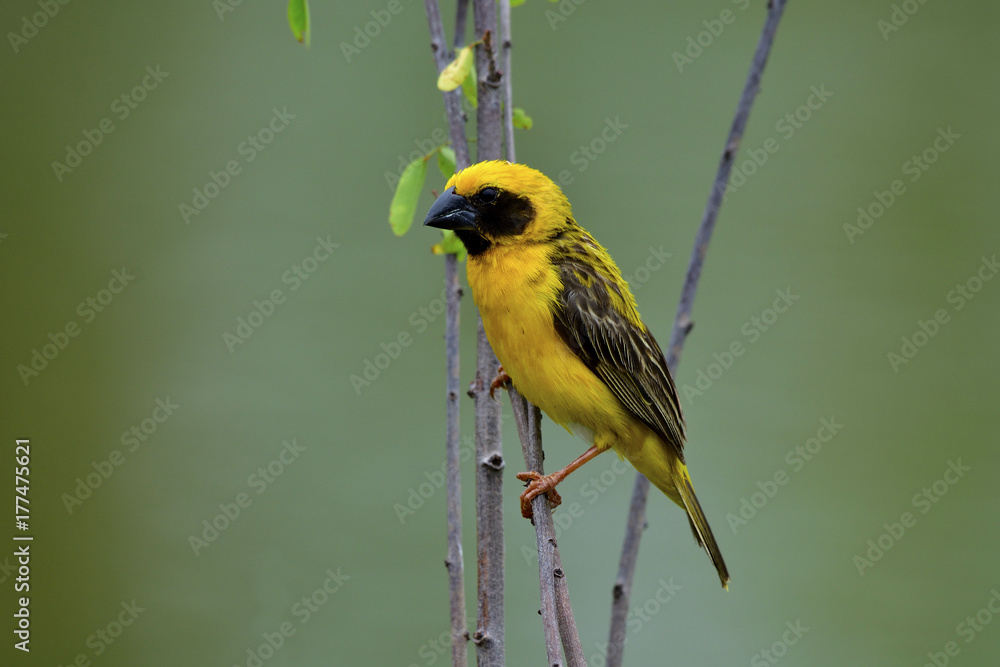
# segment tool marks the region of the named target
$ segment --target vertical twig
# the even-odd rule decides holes
[[[548,667],[558,667],[562,666],[561,637],[558,619],[554,576],[556,547],[550,503],[546,494],[541,494],[532,500],[539,564],[540,596],[540,609],[546,648]],[[511,387],[508,392],[527,468],[544,474],[540,436],[540,412],[517,392],[516,388]]]
[[[478,82],[477,93],[478,102],[477,113],[478,161],[501,159],[502,153],[501,90],[501,75],[497,68],[496,58],[497,54],[494,42],[497,32],[496,4],[494,0],[473,0],[473,11],[476,39],[482,41],[476,50],[476,65]]]
[[[719,164],[717,172],[695,240],[668,347],[667,363],[672,373],[676,373],[676,369],[685,340],[692,327],[691,312],[707,249],[728,182],[734,158],[738,150],[785,5],[787,0],[770,0],[766,19]],[[643,475],[637,474],[618,573],[613,590],[612,615],[608,651],[608,667],[618,667],[622,664],[625,635],[625,621],[641,536],[641,531],[645,522],[645,506],[648,496],[649,482]]]
[[[646,525],[645,510],[650,484],[644,475],[637,473],[631,501],[618,573],[613,588],[613,596],[611,620],[607,659],[607,665],[621,666],[621,654],[625,644],[626,625],[631,589],[641,535]]]
[[[478,327],[476,378],[470,390],[475,402],[477,483],[476,491],[478,578],[478,604],[477,629],[473,637],[477,652],[477,662],[480,667],[504,667],[504,571],[502,473],[504,465],[501,437],[501,404],[489,397],[489,386],[498,369],[498,361],[487,339],[480,316]],[[500,111],[499,73],[496,68],[496,54],[490,38],[496,32],[496,8],[493,0],[473,0],[473,15],[476,40],[482,40],[475,52],[478,77],[477,138],[477,161],[500,159],[502,129]]]
[[[553,574],[555,585],[558,622],[563,649],[568,667],[587,667],[583,649],[570,602],[568,586],[558,549],[555,542],[554,531],[550,524],[550,528],[555,560]]]
[[[461,290],[459,286],[457,255],[447,254],[445,258],[446,310],[446,353],[447,363],[446,400],[447,424],[446,450],[447,536],[448,544],[445,564],[448,571],[452,654],[453,667],[466,667],[468,633],[466,625],[466,613],[464,589],[464,559],[462,545],[460,460],[460,415],[459,334]],[[465,132],[465,117],[461,109],[460,91],[443,92],[452,144],[456,157],[456,168],[463,168],[469,165],[468,147]],[[445,46],[445,38],[437,0],[424,0],[436,67],[439,74],[452,58]],[[464,36],[464,13],[462,9],[468,0],[460,0],[454,45],[459,46]]]
[[[489,344],[480,318],[478,327],[477,374],[469,393],[474,397],[476,416],[476,503],[477,527],[478,599],[477,629],[472,637],[477,649],[477,664],[481,667],[504,667],[504,563],[502,477],[504,462],[502,454],[500,420],[501,404],[489,397],[489,386],[499,364]]]
[[[459,286],[457,255],[449,253],[445,257],[446,304],[447,409],[446,474],[447,495],[448,549],[446,567],[448,571],[452,648],[452,659],[454,667],[465,667],[467,663],[467,642],[469,637],[466,627],[464,585],[464,561],[462,545],[460,440],[459,369],[460,351],[459,347],[461,290]]]
[[[541,611],[549,667],[562,664],[559,650],[562,645],[568,667],[585,667],[586,663],[570,603],[568,587],[559,554],[548,497],[543,494],[533,500],[536,536],[539,558],[539,571]],[[537,407],[524,399],[515,389],[511,388],[509,393],[527,469],[544,474],[540,424],[541,414]],[[512,163],[516,162],[515,138],[513,124],[511,65],[511,17],[509,0],[501,0],[499,4],[502,75],[505,159]]]
[[[456,7],[456,24],[453,44],[453,48],[457,51],[464,43],[465,34],[467,19],[468,0],[458,0]]]
[[[540,613],[542,617],[548,663],[552,667],[561,667],[560,644],[565,655],[567,667],[587,667],[569,600],[568,589],[557,546],[550,502],[544,493],[532,500],[539,561],[540,596],[541,604]],[[541,414],[538,409],[521,396],[515,388],[511,386],[509,394],[527,468],[544,474],[540,424]]]
[[[544,493],[532,500],[539,561],[540,594],[542,619],[549,667],[561,666],[560,644],[565,655],[567,667],[587,667],[569,600],[568,588],[557,546],[550,502]],[[540,426],[541,414],[537,408],[523,398],[512,386],[509,391],[513,411],[527,468],[544,474]]]
[[[511,70],[512,66],[511,41],[511,9],[509,0],[500,0],[499,4],[502,78],[503,96],[503,122],[505,141],[505,159],[512,163],[516,163],[516,157],[513,122],[512,91],[512,83]]]
[[[460,88],[456,90],[442,93],[449,125],[449,134],[456,157],[456,168],[461,169],[469,166],[470,162],[467,139],[465,133],[466,116],[462,110],[461,101],[462,94]],[[432,49],[438,73],[445,68],[452,58],[452,54],[447,47],[439,8],[437,0],[425,0],[425,11],[427,15]],[[460,44],[459,38],[456,34],[455,44]],[[464,34],[464,19],[461,27]],[[460,0],[460,6],[465,3]]]
[[[557,545],[550,501],[545,493],[532,500],[539,564],[540,602],[548,663],[550,667],[561,667],[560,644],[565,655],[567,667],[587,667],[570,603],[568,588]],[[511,386],[509,394],[527,468],[544,474],[540,424],[542,414]]]

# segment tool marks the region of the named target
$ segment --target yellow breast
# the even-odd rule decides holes
[[[475,301],[480,311],[488,338],[500,362],[522,395],[541,409],[554,421],[568,428],[577,423],[596,433],[594,444],[605,447],[631,426],[628,413],[606,385],[582,362],[564,342],[556,330],[553,314],[562,286],[556,269],[549,260],[547,246],[540,244],[494,247],[489,252],[469,258],[467,272]]]

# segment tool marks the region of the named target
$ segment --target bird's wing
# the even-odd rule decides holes
[[[615,304],[624,301],[616,284],[617,270],[613,274],[591,263],[566,259],[558,264],[563,286],[555,310],[556,327],[563,339],[574,352],[611,390],[626,407],[671,446],[683,462],[684,424],[674,383],[669,373],[664,355],[652,335],[641,325],[634,324]],[[634,319],[639,322],[637,312]]]

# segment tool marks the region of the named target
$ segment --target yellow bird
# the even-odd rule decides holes
[[[491,161],[475,164],[453,175],[429,212],[423,225],[453,230],[468,251],[467,275],[488,338],[502,366],[495,386],[509,377],[520,393],[557,423],[591,444],[587,452],[559,471],[543,477],[537,473],[519,473],[518,478],[531,483],[521,496],[522,515],[531,517],[531,499],[546,492],[554,504],[560,503],[555,487],[570,473],[605,450],[614,449],[688,514],[696,539],[709,553],[724,587],[728,588],[729,574],[707,520],[696,497],[683,457],[684,423],[676,390],[660,347],[641,320],[632,293],[610,255],[574,220],[569,202],[558,186],[542,173],[521,164]]]

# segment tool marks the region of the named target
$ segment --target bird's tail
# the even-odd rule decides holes
[[[686,509],[697,543],[705,548],[717,570],[723,587],[728,590],[730,576],[720,550],[694,491],[690,478],[685,466],[681,463],[680,468],[673,481]]]

